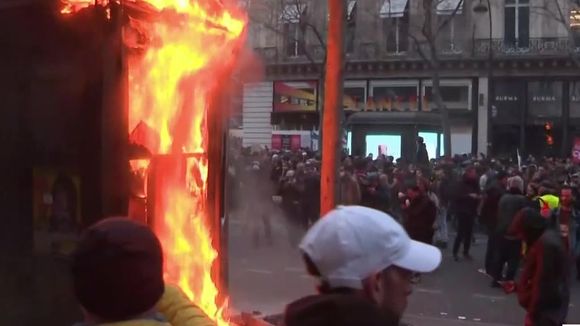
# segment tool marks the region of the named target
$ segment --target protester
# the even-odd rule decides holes
[[[485,257],[485,271],[488,275],[492,275],[493,257],[494,254],[497,250],[498,240],[496,236],[496,232],[498,216],[498,208],[501,197],[503,196],[507,188],[508,174],[500,170],[495,177],[487,182],[483,189],[485,193],[482,204],[481,214],[481,222],[486,228],[488,239]]]
[[[492,256],[493,265],[491,273],[493,279],[491,287],[500,287],[500,281],[514,282],[520,258],[521,246],[521,241],[509,233],[509,228],[518,212],[527,206],[527,199],[523,194],[524,186],[523,179],[518,176],[508,179],[508,193],[504,194],[501,198],[498,205],[498,220],[494,239],[497,241],[496,246],[497,249]],[[507,271],[504,279],[503,275],[504,264],[507,264]]]
[[[163,284],[163,258],[161,246],[158,239],[148,227],[127,218],[108,218],[92,226],[84,233],[72,258],[71,270],[75,295],[83,310],[86,319],[77,326],[111,325],[136,326],[140,325],[207,326],[216,325],[176,287]]]
[[[511,232],[519,237],[529,249],[526,255],[524,268],[517,287],[519,304],[526,310],[525,326],[558,326],[564,324],[567,316],[570,297],[569,270],[569,259],[562,240],[559,231],[549,226],[549,221],[540,215],[536,209],[530,208],[525,208],[512,225]]]
[[[407,298],[411,293],[411,278],[414,272],[428,273],[436,269],[441,261],[441,252],[435,247],[411,240],[399,223],[385,213],[369,208],[358,206],[341,206],[329,213],[312,226],[303,239],[300,246],[308,272],[317,278],[319,294],[301,299],[289,305],[284,318],[286,326],[303,325],[294,321],[303,320],[322,320],[330,312],[313,308],[313,302],[318,306],[333,306],[337,295],[354,296],[366,298],[377,306],[386,320],[384,326],[397,325],[407,305]],[[349,311],[350,307],[343,310]]]
[[[475,168],[469,166],[465,171],[462,179],[457,189],[454,207],[454,212],[457,220],[458,228],[456,237],[453,248],[453,256],[455,261],[459,261],[458,254],[461,244],[463,244],[463,256],[468,260],[472,260],[470,253],[470,248],[472,240],[474,224],[479,197],[478,179]]]
[[[580,261],[579,257],[580,247],[578,243],[578,234],[579,230],[578,225],[580,221],[580,217],[573,204],[572,189],[568,186],[563,186],[560,192],[560,207],[553,212],[552,218],[552,222],[560,232],[565,248],[569,255],[576,263],[576,276],[579,281],[580,279]]]
[[[429,166],[429,158],[426,146],[424,143],[424,139],[422,137],[418,137],[417,140],[417,145],[416,164],[421,167],[425,167]]]
[[[404,226],[410,237],[414,240],[428,244],[432,244],[433,240],[434,230],[433,226],[437,216],[437,209],[435,203],[428,197],[426,192],[421,190],[417,184],[407,187],[407,195],[408,199],[403,209],[405,218],[404,221]]]

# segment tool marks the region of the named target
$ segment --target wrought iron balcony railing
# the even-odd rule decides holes
[[[490,39],[479,39],[474,41],[474,56],[489,56],[489,52],[491,47],[492,53],[495,57],[502,57],[543,56],[561,56],[568,55],[572,53],[580,53],[580,46],[574,44],[574,42],[567,38],[531,38],[526,42],[510,42],[503,39]]]

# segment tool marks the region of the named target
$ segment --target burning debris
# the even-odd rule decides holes
[[[127,62],[128,66],[129,126],[132,142],[147,149],[154,156],[150,164],[136,163],[140,168],[155,169],[155,180],[148,186],[154,195],[155,205],[152,224],[163,245],[165,257],[165,273],[167,282],[178,284],[186,294],[220,325],[228,324],[217,301],[220,290],[212,278],[212,272],[218,253],[212,244],[212,237],[208,213],[208,144],[209,140],[208,111],[218,100],[220,87],[227,82],[239,58],[237,53],[245,41],[246,17],[233,6],[229,8],[220,2],[207,0],[169,0],[129,1],[125,0],[114,4],[121,5],[128,22],[123,28],[123,40],[128,50]],[[70,14],[93,5],[108,8],[112,2],[105,0],[66,0],[62,13]]]

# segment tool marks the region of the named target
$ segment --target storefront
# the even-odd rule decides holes
[[[568,121],[568,109],[575,105],[575,99],[569,95],[576,86],[574,82],[563,80],[537,79],[528,80],[511,79],[509,80],[496,80],[494,91],[495,96],[491,113],[491,130],[492,152],[494,156],[503,157],[515,157],[517,150],[527,155],[540,156],[557,156],[568,155],[568,148],[572,142],[570,137],[566,136],[569,130],[574,130],[574,124]],[[570,111],[570,118],[574,117]]]
[[[347,115],[347,126],[351,132],[349,144],[352,154],[360,156],[371,154],[376,155],[380,153],[391,155],[395,158],[402,157],[413,159],[416,151],[416,139],[418,135],[424,139],[430,158],[440,157],[444,152],[440,114],[432,95],[432,81],[424,79],[407,79],[403,80],[367,80],[366,88],[360,90],[358,94],[368,94],[364,102],[356,101],[356,108],[349,108],[345,100],[345,111]],[[477,129],[477,121],[474,112],[474,88],[472,79],[445,79],[440,82],[440,91],[445,105],[450,113],[452,154],[471,153],[474,146],[474,134]],[[351,84],[348,80],[345,84],[345,94],[353,93]],[[357,81],[360,89],[364,86],[361,81]]]

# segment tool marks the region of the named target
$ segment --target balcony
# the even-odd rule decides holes
[[[580,53],[580,47],[576,46],[567,38],[530,38],[527,45],[513,44],[508,43],[503,39],[491,39],[491,46],[493,57],[523,57],[546,56],[565,56],[574,53]],[[474,41],[474,56],[479,57],[485,57],[489,56],[490,46],[490,39],[478,39]]]

